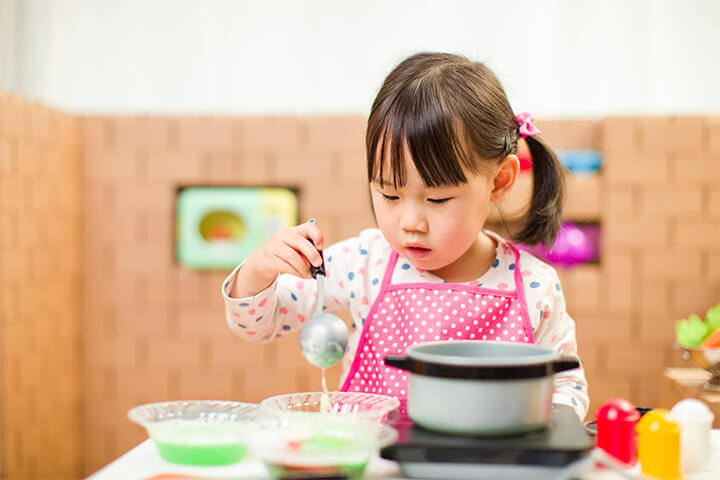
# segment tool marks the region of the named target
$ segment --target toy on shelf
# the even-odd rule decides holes
[[[519,247],[547,262],[557,266],[566,267],[578,264],[591,262],[599,258],[601,238],[599,225],[594,224],[580,225],[570,222],[564,222],[557,236],[553,247],[549,249],[542,244],[530,247],[526,246]]]
[[[601,152],[594,150],[556,150],[559,163],[573,174],[590,174],[600,170],[603,162]],[[517,156],[520,163],[520,171],[524,172],[532,170],[532,160],[531,153],[525,140],[521,138],[518,142]]]
[[[587,174],[596,172],[602,167],[602,157],[599,151],[591,150],[558,150],[557,153],[559,162],[572,173],[577,174]]]

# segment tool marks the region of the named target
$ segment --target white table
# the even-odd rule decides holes
[[[147,439],[111,463],[89,477],[86,480],[145,480],[157,475],[166,474],[191,474],[206,477],[213,480],[230,480],[250,478],[255,479],[267,479],[271,478],[261,461],[255,457],[250,452],[239,462],[233,465],[208,467],[176,465],[162,459],[155,445],[151,440]],[[403,478],[397,463],[379,458],[372,459],[366,470],[366,479],[396,479]]]
[[[233,465],[212,467],[200,467],[176,465],[165,461],[161,458],[153,442],[149,438],[86,479],[88,480],[146,480],[158,475],[167,474],[191,474],[214,480],[261,479],[270,479],[269,475],[262,463],[249,452],[243,460]],[[374,458],[367,467],[365,478],[387,480],[404,478],[397,463],[379,458]],[[712,430],[713,457],[709,471],[684,475],[684,480],[720,480],[720,430]],[[616,480],[622,477],[608,471],[593,471],[582,474],[580,478],[587,480]],[[639,473],[637,466],[632,472]]]

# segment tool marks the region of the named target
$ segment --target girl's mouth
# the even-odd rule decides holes
[[[423,258],[427,256],[431,251],[431,249],[423,247],[415,246],[406,246],[405,248],[410,255],[415,258]]]

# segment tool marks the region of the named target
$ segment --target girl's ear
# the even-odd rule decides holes
[[[491,202],[498,204],[504,201],[512,189],[520,170],[519,158],[515,155],[507,155],[496,168],[493,180],[493,188],[490,197]]]

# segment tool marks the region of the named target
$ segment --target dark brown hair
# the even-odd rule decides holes
[[[367,166],[368,180],[383,183],[384,163],[389,160],[394,187],[405,185],[404,151],[408,152],[421,178],[427,186],[457,185],[468,182],[466,174],[477,175],[489,166],[489,162],[498,162],[517,151],[519,124],[500,83],[492,71],[483,64],[472,62],[463,56],[441,53],[419,53],[404,60],[387,76],[371,108],[366,135]],[[551,246],[561,225],[564,185],[562,169],[554,152],[538,136],[526,138],[533,162],[534,186],[529,208],[522,229],[514,236],[514,240],[531,245],[541,242]]]

